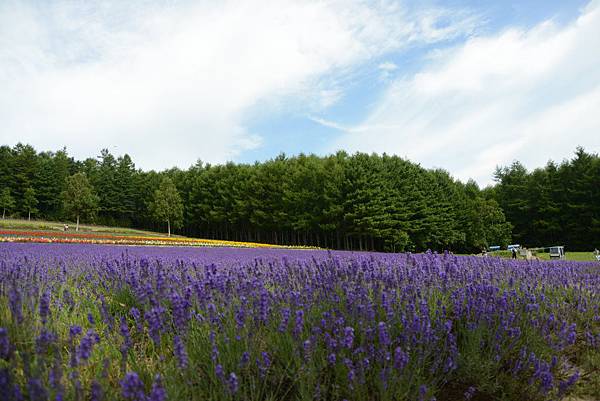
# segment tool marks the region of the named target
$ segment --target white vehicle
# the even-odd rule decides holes
[[[564,250],[564,246],[554,246],[549,248],[549,254],[551,259],[564,259],[565,257]]]

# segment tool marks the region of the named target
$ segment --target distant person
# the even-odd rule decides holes
[[[512,259],[516,259],[517,257],[517,252],[515,248],[512,248],[511,251],[512,255]]]
[[[64,227],[64,231],[68,231],[69,227],[68,224],[65,224]]]

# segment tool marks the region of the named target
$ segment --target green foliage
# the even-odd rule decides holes
[[[382,387],[380,373],[375,371],[348,387],[348,369],[342,364],[331,365],[327,360],[330,350],[320,341],[314,343],[310,358],[302,358],[304,352],[292,334],[293,319],[281,331],[279,319],[272,319],[266,325],[237,325],[235,314],[247,300],[235,298],[215,302],[215,313],[220,322],[217,332],[208,319],[192,319],[184,332],[180,333],[189,358],[189,368],[180,370],[174,349],[173,336],[176,332],[170,324],[172,309],[165,300],[167,329],[162,332],[159,345],[150,341],[147,323],[137,324],[130,314],[132,306],[141,310],[150,306],[138,303],[130,288],[108,282],[100,286],[86,274],[81,274],[53,289],[51,314],[48,322],[43,325],[38,314],[39,300],[34,297],[32,307],[22,307],[23,321],[17,324],[12,317],[7,295],[0,298],[0,320],[12,339],[16,339],[13,350],[18,368],[28,361],[34,372],[45,378],[43,384],[49,388],[48,372],[56,366],[64,370],[65,399],[77,399],[70,373],[77,372],[82,387],[87,391],[94,380],[102,383],[106,399],[122,399],[119,382],[126,371],[136,371],[147,385],[147,391],[155,373],[160,371],[170,400],[310,400],[317,399],[394,400],[417,399],[409,396],[418,392],[419,385],[424,382],[438,382],[428,390],[441,401],[462,400],[467,389],[472,386],[478,390],[475,400],[537,400],[555,399],[552,394],[540,395],[538,381],[531,379],[535,371],[514,372],[515,363],[523,350],[548,360],[557,354],[539,328],[531,324],[545,313],[523,311],[513,316],[509,325],[520,330],[518,335],[497,340],[506,322],[481,319],[477,316],[454,318],[450,331],[455,334],[459,357],[456,370],[450,373],[433,377],[427,366],[437,349],[421,355],[420,349],[409,350],[408,364],[400,376],[393,368],[388,371],[389,385],[397,389],[396,394]],[[81,326],[84,333],[92,329],[101,335],[101,341],[95,345],[88,361],[80,361],[77,368],[71,367],[73,342],[69,338],[69,326]],[[575,361],[577,370],[594,373],[600,369],[600,353],[582,341],[561,351],[560,361]],[[349,297],[344,288],[334,288],[340,297],[337,303],[325,302],[313,308],[305,316],[301,338],[311,338],[311,330],[322,325],[324,314],[349,303]],[[461,305],[445,296],[439,288],[434,288],[425,297],[428,301],[418,307],[427,309],[427,321],[436,322],[442,307],[451,317]],[[541,292],[547,306],[564,305],[565,310],[557,310],[556,315],[573,317],[572,309],[581,301],[580,295],[569,296],[565,292],[547,287]],[[232,395],[216,375],[214,357],[216,349],[224,372],[236,372],[240,381],[240,393]],[[42,328],[57,334],[56,342],[46,355],[36,355],[37,336]],[[580,396],[595,397],[600,376],[593,374],[578,383],[576,391]],[[134,345],[121,361],[121,348],[124,342],[119,326],[123,316]],[[366,298],[374,304],[376,321],[384,318],[385,311],[377,288]],[[582,310],[578,328],[593,324],[595,310]],[[262,373],[259,366],[263,351],[268,351],[272,364]],[[406,328],[399,322],[389,328],[394,339],[401,335]],[[353,351],[339,347],[337,359],[353,358]],[[25,370],[16,368],[18,383],[25,388]],[[526,297],[518,283],[514,288],[519,297]],[[249,363],[241,364],[245,350],[249,352]],[[362,333],[357,330],[355,342],[360,343]],[[94,318],[95,324],[87,320],[88,313]],[[107,322],[103,304],[110,315]],[[318,386],[320,393],[318,399],[314,391]],[[424,340],[423,348],[432,346]],[[558,382],[569,377],[555,377]]]
[[[529,172],[520,164],[516,162],[509,167],[499,168],[496,172],[497,184],[492,195],[504,211],[506,217],[514,226],[513,241],[530,247],[560,245],[565,245],[567,250],[588,250],[599,246],[600,240],[600,157],[596,154],[586,153],[582,148],[578,148],[573,159],[563,161],[560,165],[550,162],[543,168]]]
[[[38,200],[37,200],[35,191],[33,188],[29,187],[30,188],[27,188],[24,194],[23,205],[24,210],[27,212],[29,220],[32,213],[35,214],[39,210],[35,207],[38,205]]]
[[[169,236],[171,229],[171,225],[176,228],[180,228],[183,223],[183,205],[182,200],[173,182],[169,177],[164,177],[158,189],[154,193],[154,199],[152,205],[153,214],[156,219],[161,222],[167,222]]]
[[[62,193],[63,205],[66,214],[77,219],[78,224],[80,217],[92,219],[97,209],[98,203],[98,198],[95,194],[91,185],[85,173],[77,173],[66,178],[66,182],[65,189]]]
[[[8,188],[4,188],[0,194],[0,207],[3,210],[2,217],[4,220],[7,209],[9,211],[15,207],[15,202],[12,196],[11,197],[10,189]]]
[[[175,169],[159,172],[137,170],[129,155],[115,156],[104,148],[99,157],[76,162],[64,150],[38,153],[30,146],[19,144],[12,148],[0,146],[0,179],[16,204],[2,209],[11,213],[26,213],[25,192],[30,187],[35,191],[37,218],[53,220],[63,215],[63,198],[67,176],[83,172],[98,195],[95,221],[101,224],[158,230],[166,223],[180,228],[185,235],[219,239],[319,246],[338,249],[395,251],[450,250],[458,252],[477,252],[489,245],[504,245],[513,241],[530,246],[565,245],[567,250],[586,250],[600,246],[600,164],[598,156],[578,149],[573,159],[529,172],[518,162],[496,169],[497,186],[481,189],[473,182],[461,183],[442,170],[429,170],[396,156],[340,152],[324,157],[302,154],[291,158],[283,154],[271,160],[251,165],[230,163],[214,166],[200,162],[186,170]],[[180,199],[168,219],[163,211],[157,213],[155,195],[165,178],[170,179]],[[67,209],[67,215],[77,217]]]

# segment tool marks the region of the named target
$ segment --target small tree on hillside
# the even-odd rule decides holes
[[[154,194],[154,200],[152,204],[152,208],[153,214],[157,221],[162,222],[166,222],[168,227],[168,237],[171,233],[171,226],[176,228],[181,227],[183,220],[183,204],[180,196],[171,178],[165,177],[162,181],[159,187]]]
[[[7,210],[10,210],[15,207],[15,202],[10,193],[10,189],[8,188],[4,188],[0,194],[0,206],[3,210],[2,219],[4,219]]]
[[[38,202],[35,191],[33,188],[30,187],[25,190],[23,201],[23,208],[27,211],[28,215],[28,220],[30,221],[32,212],[33,214],[38,212],[37,208]]]
[[[84,173],[77,173],[66,178],[66,188],[62,193],[63,206],[66,213],[71,216],[76,218],[76,230],[78,232],[80,217],[88,218],[92,218],[97,209],[98,197],[94,194],[93,189],[87,177]]]

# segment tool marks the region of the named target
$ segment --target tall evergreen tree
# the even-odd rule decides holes
[[[125,154],[117,159],[115,173],[115,180],[114,184],[116,188],[115,194],[116,198],[115,212],[119,220],[122,224],[130,225],[133,213],[135,212],[135,166],[129,155]]]
[[[13,152],[14,156],[13,161],[13,176],[14,184],[12,191],[17,202],[17,207],[20,212],[26,211],[23,205],[24,196],[26,189],[34,186],[35,174],[37,170],[38,158],[37,152],[35,150],[32,146],[19,143],[14,147]]]

